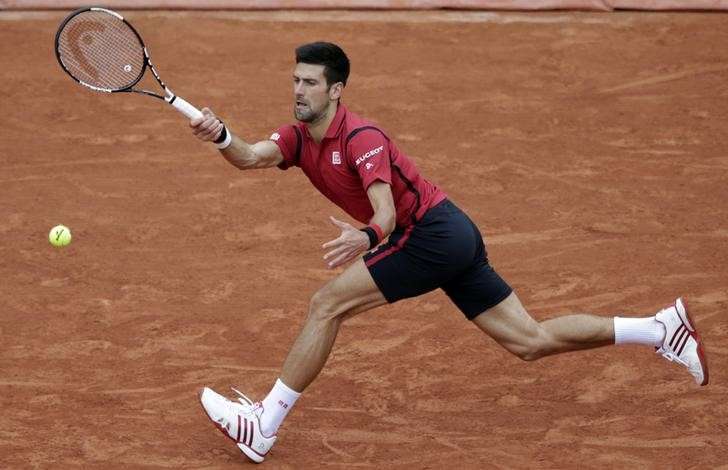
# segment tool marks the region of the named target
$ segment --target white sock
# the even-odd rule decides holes
[[[658,347],[662,346],[666,333],[665,326],[654,317],[632,318],[614,317],[615,344],[640,344]]]
[[[288,413],[301,394],[293,390],[283,383],[279,378],[274,385],[272,389],[262,402],[263,408],[263,412],[260,418],[261,431],[268,436],[275,434]]]

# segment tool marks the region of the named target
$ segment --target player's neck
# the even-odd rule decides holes
[[[320,143],[323,139],[336,114],[338,107],[338,101],[330,104],[321,119],[311,123],[307,123],[309,133],[315,142]]]

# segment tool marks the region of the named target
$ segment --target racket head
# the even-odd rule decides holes
[[[55,37],[55,51],[57,59],[62,69],[77,82],[93,90],[108,93],[128,91],[141,80],[148,65],[148,56],[142,38],[133,26],[116,12],[101,7],[87,7],[72,12],[61,23]]]

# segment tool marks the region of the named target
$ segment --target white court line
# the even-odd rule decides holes
[[[407,11],[366,10],[362,11],[346,10],[322,10],[230,11],[162,11],[156,10],[132,11],[120,9],[132,22],[135,17],[192,18],[213,18],[246,22],[270,21],[275,22],[370,22],[393,23],[493,23],[497,24],[526,23],[558,24],[563,23],[601,24],[620,25],[630,24],[639,15],[640,19],[663,20],[669,17],[670,13],[652,13],[648,14],[629,12],[578,12],[548,11],[518,12],[417,10]],[[65,9],[56,11],[0,11],[0,21],[55,20],[61,21],[68,13]]]

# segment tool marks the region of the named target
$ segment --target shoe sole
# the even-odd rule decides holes
[[[709,382],[709,376],[708,365],[701,338],[697,330],[697,325],[691,317],[689,313],[688,305],[685,298],[679,298],[683,306],[687,320],[691,329],[690,334],[695,340],[697,344],[697,351],[704,376],[700,386],[706,386]]]
[[[260,463],[264,461],[264,457],[262,457],[256,452],[249,448],[245,445],[239,442],[235,439],[231,437],[223,427],[223,426],[213,420],[212,419],[207,412],[202,402],[202,396],[204,389],[199,392],[199,403],[208,419],[225,437],[234,442],[241,452],[253,462],[256,463]]]

